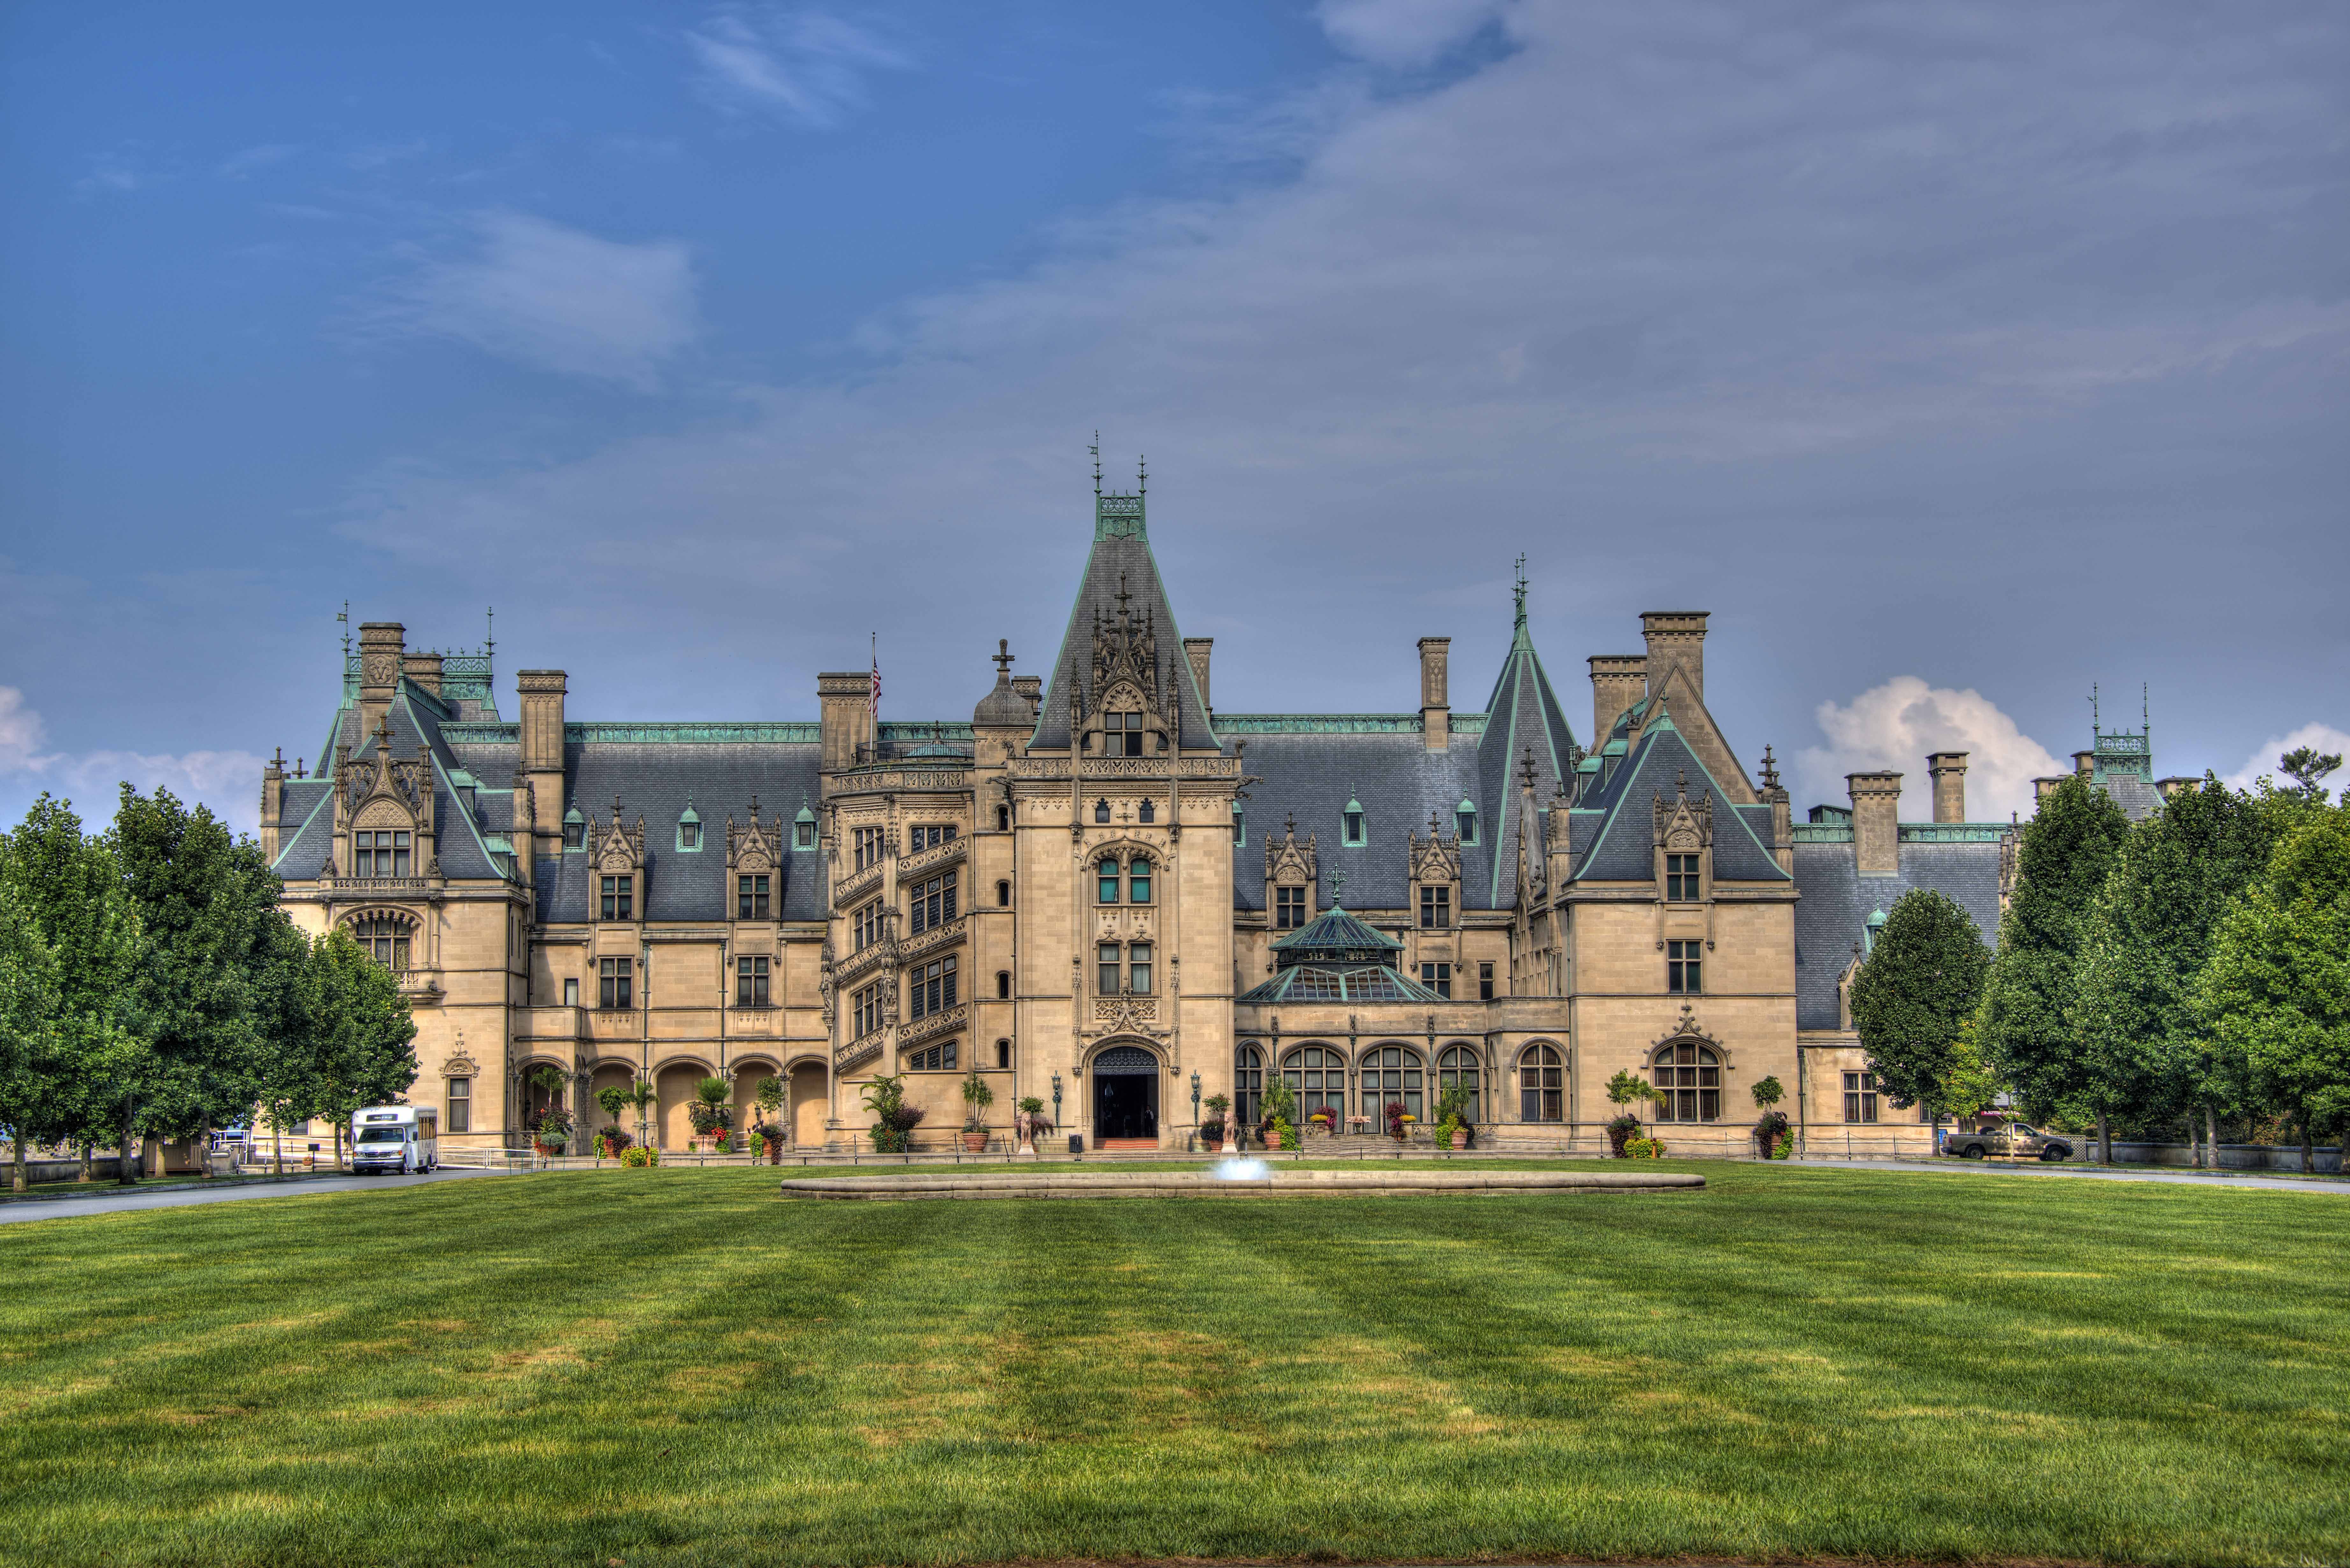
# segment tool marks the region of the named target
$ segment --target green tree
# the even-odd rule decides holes
[[[2341,754],[2321,753],[2314,748],[2304,746],[2285,753],[2280,759],[2280,769],[2294,780],[2303,794],[2314,799],[2323,799],[2323,780],[2342,766],[2344,759]]]
[[[1950,1115],[1961,1117],[1978,1116],[1992,1106],[2004,1087],[1995,1071],[1985,1061],[1977,1040],[1980,1025],[1980,1011],[1965,1020],[1951,1044],[1950,1060],[1940,1084],[1940,1102]]]
[[[106,1087],[137,1046],[123,1026],[125,999],[140,950],[140,927],[117,867],[103,843],[88,838],[69,805],[42,794],[18,826],[0,838],[0,882],[14,890],[20,918],[52,960],[57,991],[49,1031],[41,1036],[38,1054],[17,1062],[19,1102],[8,1111],[9,1123],[34,1139],[69,1139],[88,1145],[97,1136],[111,1137],[111,1097]]]
[[[1896,902],[1849,991],[1852,1019],[1877,1079],[1897,1106],[1922,1105],[1936,1119],[1949,1111],[1943,1092],[1963,1027],[1980,1005],[1991,956],[1972,919],[1954,900],[1932,889],[1912,889]]]
[[[2276,845],[2263,875],[2220,924],[2196,989],[2197,1012],[2222,1046],[2239,1055],[2256,1102],[2293,1116],[2301,1133],[2305,1169],[2310,1168],[2314,1125],[2350,1121],[2350,807],[2314,813]]]
[[[1997,952],[1989,969],[1977,1044],[1987,1064],[2018,1093],[2032,1115],[2094,1112],[2103,1128],[2104,1111],[2092,1105],[2097,1065],[2080,1044],[2073,1021],[2079,957],[2092,908],[2129,826],[2118,805],[2086,780],[2074,774],[2045,797],[2022,837],[2017,886],[2002,924]]]
[[[2214,931],[2240,894],[2263,874],[2272,844],[2274,816],[2251,797],[2229,790],[2208,774],[2200,785],[2182,790],[2126,838],[2089,912],[2071,1015],[2080,1046],[2095,1076],[2092,1097],[2099,1107],[2147,1120],[2188,1119],[2191,1137],[2199,1112],[2210,1127],[2217,1109],[2235,1098],[2230,1075],[2191,1003],[2198,977],[2210,954]]]
[[[255,947],[252,1020],[258,1042],[257,1105],[272,1127],[274,1159],[278,1172],[284,1172],[284,1129],[326,1112],[324,1067],[320,1048],[328,1036],[323,1027],[320,965],[309,941],[281,916]]]
[[[56,955],[28,903],[6,879],[0,879],[0,1126],[5,1126],[12,1145],[13,1189],[20,1193],[26,1189],[27,1144],[45,1135],[46,1109],[68,1069],[62,1023],[62,990]]]
[[[135,1152],[140,1137],[186,1137],[248,1116],[260,1097],[263,1046],[252,1020],[257,955],[270,939],[282,887],[252,841],[240,842],[201,804],[191,810],[164,789],[144,798],[126,784],[109,840],[144,934],[144,948],[128,991],[129,1032],[141,1044],[114,1084],[125,1181],[133,1179]]]
[[[411,1045],[417,1032],[407,998],[400,992],[396,977],[338,927],[313,945],[310,957],[317,992],[317,1111],[336,1119],[337,1159],[352,1115],[362,1106],[400,1102],[414,1081],[419,1068]]]

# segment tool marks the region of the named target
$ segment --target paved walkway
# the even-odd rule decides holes
[[[1808,1158],[1785,1162],[1813,1168],[1885,1172],[2187,1184],[2230,1189],[2252,1189],[2350,1196],[2350,1181],[2325,1178],[2307,1179],[2281,1174],[2231,1171],[2211,1174],[2176,1168],[2088,1166],[2074,1164],[2011,1164],[2002,1161],[1877,1161]]]
[[[113,1188],[110,1183],[95,1195],[87,1189],[53,1198],[38,1197],[0,1203],[0,1224],[73,1218],[116,1212],[180,1207],[255,1199],[290,1197],[406,1187],[434,1182],[506,1174],[498,1170],[445,1168],[430,1173],[403,1176],[333,1176],[227,1181],[218,1186],[195,1185],[151,1189]]]

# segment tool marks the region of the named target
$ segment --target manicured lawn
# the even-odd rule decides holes
[[[1705,1164],[1710,1189],[1692,1195],[835,1204],[779,1199],[771,1171],[686,1169],[544,1175],[41,1222],[0,1231],[0,1560],[35,1564],[858,1563],[1107,1556],[1384,1558],[1687,1554],[2282,1563],[2350,1559],[2350,1315],[2342,1309],[2350,1204],[2318,1195],[2028,1179],[1975,1179]]]

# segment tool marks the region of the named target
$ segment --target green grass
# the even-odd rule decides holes
[[[2319,1195],[2048,1179],[1971,1179],[1719,1164],[1691,1195],[838,1204],[779,1199],[771,1170],[547,1174],[39,1222],[0,1230],[0,1562],[72,1564],[850,1563],[1109,1556],[1438,1559],[1574,1554],[2295,1563],[2349,1559],[2350,1317],[2341,1308],[2350,1205]]]

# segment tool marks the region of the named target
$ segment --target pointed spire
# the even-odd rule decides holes
[[[1098,430],[1094,432],[1094,441],[1088,449],[1093,460],[1093,483],[1094,492],[1098,501],[1102,493],[1102,471],[1100,462]]]
[[[1776,789],[1781,785],[1772,746],[1766,742],[1765,752],[1761,765],[1762,786],[1767,790]]]
[[[1514,629],[1523,633],[1527,628],[1526,595],[1529,583],[1524,572],[1526,557],[1523,551],[1516,558],[1513,573],[1514,582]]]

